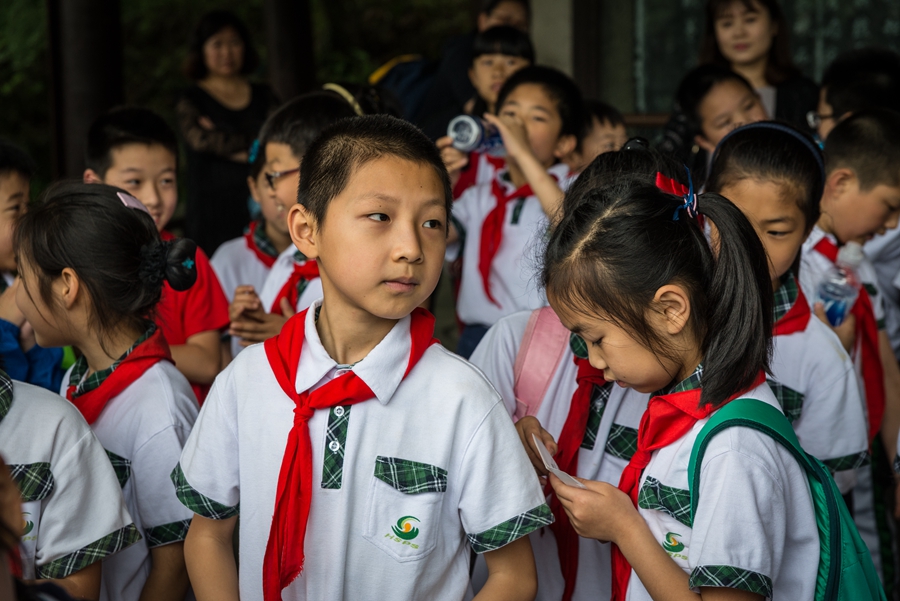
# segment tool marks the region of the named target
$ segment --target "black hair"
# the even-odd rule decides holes
[[[85,155],[85,165],[96,173],[100,178],[104,178],[107,171],[112,165],[112,150],[128,144],[160,145],[171,152],[177,161],[178,155],[178,142],[174,132],[161,116],[148,109],[136,107],[119,107],[110,110],[93,122],[88,132]]]
[[[592,120],[595,119],[601,124],[607,123],[612,126],[625,126],[625,121],[621,112],[613,106],[607,103],[596,100],[585,100],[584,104],[586,113],[586,131],[592,127]]]
[[[482,0],[480,13],[489,15],[501,4],[505,2],[513,2],[519,4],[525,8],[530,17],[530,4],[529,0]]]
[[[689,296],[692,308],[687,326],[698,341],[703,358],[703,384],[700,404],[716,407],[734,395],[750,388],[761,370],[767,370],[771,347],[773,297],[766,254],[755,230],[738,208],[718,194],[704,194],[698,198],[697,211],[715,226],[718,236],[714,252],[698,219],[679,209],[683,200],[642,181],[621,177],[616,185],[600,189],[579,188],[566,193],[587,196],[586,200],[567,202],[576,209],[568,212],[553,230],[546,251],[541,277],[549,298],[580,314],[595,315],[599,310],[657,356],[677,361],[677,351],[667,346],[646,320],[658,288],[674,282],[682,286]]]
[[[533,65],[522,69],[510,76],[504,84],[498,94],[496,109],[498,114],[507,98],[517,87],[527,84],[539,85],[555,103],[562,122],[560,136],[571,135],[576,138],[578,148],[584,136],[586,118],[582,95],[576,83],[561,71],[550,67]]]
[[[153,220],[147,212],[126,206],[119,195],[131,196],[118,188],[101,184],[63,183],[49,188],[37,205],[19,220],[15,233],[16,254],[36,276],[39,294],[45,305],[53,306],[51,283],[67,268],[73,269],[90,297],[93,309],[91,319],[102,342],[118,328],[147,329],[160,299],[164,280],[176,291],[188,289],[197,279],[195,262],[196,244],[188,239],[161,241]]]
[[[265,154],[265,146],[269,143],[281,143],[290,146],[292,154],[298,159],[302,159],[313,141],[329,126],[341,119],[355,116],[356,112],[352,106],[337,93],[328,91],[317,91],[302,95],[284,104],[267,119],[260,132],[261,152]]]
[[[701,103],[715,85],[728,81],[733,81],[738,83],[755,95],[756,91],[750,83],[743,77],[727,67],[715,64],[706,64],[693,69],[683,78],[678,87],[676,97],[678,106],[685,116],[692,135],[702,133],[699,111]]]
[[[472,61],[485,54],[500,54],[522,58],[534,64],[535,56],[533,44],[528,34],[510,26],[495,26],[476,34],[472,46]]]
[[[188,50],[183,69],[186,76],[193,80],[198,81],[204,79],[208,74],[208,68],[205,63],[203,53],[203,47],[207,40],[229,26],[234,29],[243,42],[243,58],[240,73],[249,74],[255,71],[259,63],[259,57],[252,43],[248,29],[241,19],[231,12],[226,10],[213,10],[203,15],[195,27],[190,37]]]
[[[900,54],[885,48],[868,47],[851,50],[840,54],[828,67],[823,75],[821,84],[825,91],[825,99],[831,107],[834,118],[838,119],[847,113],[874,108],[882,108],[900,111]]]
[[[298,200],[312,215],[319,228],[323,224],[328,204],[345,189],[353,172],[368,162],[385,157],[394,157],[417,163],[431,166],[440,182],[445,198],[448,223],[451,212],[452,195],[448,174],[436,146],[415,126],[403,120],[385,115],[373,115],[341,120],[327,128],[308,148],[301,164]]]
[[[32,159],[23,149],[0,137],[0,175],[11,173],[17,173],[29,181],[35,172],[35,165]]]
[[[838,123],[828,136],[825,142],[826,172],[830,175],[835,169],[844,167],[852,169],[857,176],[861,191],[867,191],[881,184],[900,188],[900,113],[884,109],[872,109],[855,113]]]

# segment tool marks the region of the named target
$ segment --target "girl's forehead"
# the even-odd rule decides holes
[[[511,104],[530,106],[539,106],[548,110],[555,114],[559,114],[558,104],[554,99],[541,84],[528,82],[520,84],[510,91],[504,100],[503,106]]]
[[[715,11],[715,19],[727,18],[746,13],[760,13],[766,9],[756,0],[733,0],[729,2],[720,2]]]

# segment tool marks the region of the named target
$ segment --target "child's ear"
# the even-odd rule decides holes
[[[259,195],[256,183],[256,179],[251,176],[247,176],[247,183],[249,191],[253,200],[257,204],[261,203],[258,197]]]
[[[710,142],[706,137],[701,134],[697,134],[694,138],[695,143],[701,148],[710,154],[712,154],[715,150],[715,145]]]
[[[318,257],[315,235],[316,229],[316,223],[314,218],[302,204],[298,203],[290,207],[288,215],[288,227],[292,241],[297,248],[309,259],[314,259]]]
[[[71,268],[67,267],[62,270],[61,275],[53,281],[52,286],[54,296],[60,300],[60,303],[64,309],[71,310],[75,305],[79,298],[80,292],[80,281],[76,272]]]
[[[688,322],[690,315],[690,301],[687,292],[681,285],[669,284],[659,288],[654,297],[654,304],[657,308],[658,319],[669,335],[678,335],[683,331]]]
[[[832,199],[838,199],[842,197],[851,189],[854,184],[858,185],[857,177],[854,171],[848,168],[838,168],[829,173],[825,182],[825,197]]]
[[[561,160],[570,155],[577,147],[577,139],[575,135],[567,134],[560,137],[557,142],[556,147],[554,151],[554,155],[556,158]]]
[[[88,168],[83,173],[83,183],[92,184],[99,183],[103,183],[103,179],[92,169]]]

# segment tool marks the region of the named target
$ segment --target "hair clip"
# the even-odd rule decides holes
[[[260,148],[261,144],[259,139],[255,139],[252,144],[248,152],[248,163],[251,164],[255,163],[259,155]]]
[[[684,199],[684,203],[677,208],[673,215],[673,221],[679,221],[679,213],[683,210],[686,212],[689,218],[697,218],[698,214],[697,207],[697,196],[694,192],[693,182],[689,168],[685,166],[689,183],[689,187],[686,194],[682,194],[682,198]],[[682,189],[685,186],[680,185]]]
[[[657,171],[655,183],[656,187],[662,191],[673,195],[682,197],[690,192],[689,191],[688,187]]]
[[[127,193],[123,192],[117,192],[117,196],[126,207],[142,211],[149,215],[151,215],[149,211],[138,199],[131,195]]]

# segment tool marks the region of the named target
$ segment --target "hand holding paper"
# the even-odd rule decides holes
[[[580,482],[565,472],[559,469],[557,464],[541,440],[533,433],[532,437],[535,445],[540,455],[546,469],[560,479],[564,484],[583,489],[587,488]]]

